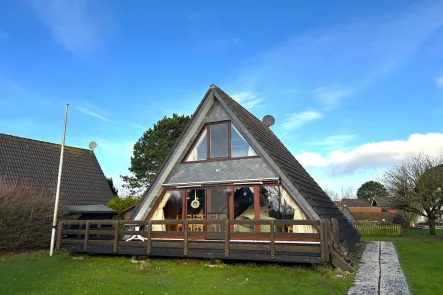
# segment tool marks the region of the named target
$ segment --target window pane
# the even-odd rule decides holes
[[[235,189],[234,194],[234,219],[239,220],[255,220],[254,203],[254,191],[253,187],[240,187]],[[254,226],[252,225],[235,225],[235,232],[254,232]]]
[[[228,219],[228,207],[229,189],[225,188],[226,189],[208,189],[207,204],[207,220],[224,220]],[[219,232],[225,230],[225,224],[210,224],[207,230],[211,232]]]
[[[245,139],[239,132],[233,124],[231,124],[231,149],[232,157],[234,157],[256,156],[255,152]]]
[[[260,203],[261,219],[278,219],[301,220],[306,220],[306,217],[292,197],[280,186],[262,186],[259,188],[260,198]],[[318,231],[314,226],[308,225],[279,225],[274,228],[275,231],[293,233],[314,233]],[[261,226],[261,231],[269,232],[269,226],[265,227]],[[268,210],[267,215],[262,217],[263,210]]]
[[[187,190],[187,219],[193,219],[194,215],[200,215],[197,217],[201,217],[205,218],[205,190],[203,189],[198,189],[196,190]]]
[[[223,123],[221,124],[216,124],[210,125],[210,158],[227,157],[228,155],[228,125],[227,123]]]
[[[183,203],[182,192],[179,190],[175,191],[167,191],[164,195],[162,199],[159,203],[156,210],[152,216],[150,220],[157,220],[178,219],[182,219],[182,201]],[[161,225],[156,224],[151,226],[153,231],[178,230],[176,225],[171,226]]]
[[[205,128],[200,136],[197,141],[192,150],[188,155],[188,156],[185,161],[193,161],[206,160],[207,158],[207,138],[206,134],[207,134],[206,128]]]

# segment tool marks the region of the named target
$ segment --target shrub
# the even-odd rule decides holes
[[[48,192],[35,190],[23,187],[1,187],[0,192],[0,252],[47,248],[50,244],[51,230],[54,208],[54,194]],[[59,219],[68,219],[71,217],[63,210],[59,210],[58,215]],[[63,208],[60,204],[58,208]]]
[[[123,219],[123,217],[120,213],[125,209],[131,206],[140,202],[140,197],[131,197],[121,198],[117,196],[114,197],[114,198],[110,200],[107,204],[108,207],[114,209],[119,214],[115,216],[114,215],[113,219]]]
[[[405,216],[402,214],[399,213],[395,215],[391,223],[398,224],[403,228],[407,228],[409,227],[409,223]]]
[[[385,222],[392,222],[394,215],[391,214],[386,212],[379,213],[373,212],[360,212],[356,213],[352,213],[356,219],[356,220],[360,222],[367,221],[375,221],[379,222],[385,219]]]

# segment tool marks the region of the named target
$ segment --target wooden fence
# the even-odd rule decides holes
[[[359,232],[362,236],[401,236],[402,234],[402,229],[400,225],[398,224],[387,224],[367,223],[353,223],[354,226]]]

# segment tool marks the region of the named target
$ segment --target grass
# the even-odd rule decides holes
[[[438,231],[436,236],[430,236],[428,230],[408,230],[400,237],[365,237],[361,239],[364,241],[377,241],[381,240],[394,242],[398,252],[403,269],[415,294],[422,294],[426,295],[437,294],[442,294],[443,286],[442,273],[443,275],[443,230]]]
[[[312,268],[279,265],[223,264],[216,268],[209,268],[207,261],[178,260],[168,259],[151,259],[145,271],[140,271],[140,264],[131,263],[130,258],[124,257],[85,257],[85,260],[75,260],[70,256],[62,252],[57,252],[53,257],[49,257],[46,251],[35,253],[19,254],[0,257],[0,294],[180,294],[283,294],[345,294],[352,282],[352,277],[342,280],[331,279],[333,272],[330,267],[318,268],[315,272]]]

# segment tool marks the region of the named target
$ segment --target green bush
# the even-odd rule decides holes
[[[114,216],[113,219],[123,219],[123,218],[120,213],[125,209],[140,202],[140,197],[131,197],[121,198],[117,196],[114,197],[114,198],[110,200],[107,204],[108,207],[113,209],[117,211],[117,215]]]
[[[361,222],[366,221],[374,221],[379,222],[383,221],[384,218],[386,222],[392,222],[394,215],[391,214],[386,212],[379,212],[381,213],[373,212],[360,212],[356,213],[352,213],[357,221]]]
[[[54,209],[54,194],[22,187],[2,187],[0,191],[0,252],[34,249],[49,248],[51,236],[51,232]],[[70,217],[64,210],[60,209],[58,213],[59,219],[69,219]],[[63,208],[60,204],[59,208]]]

